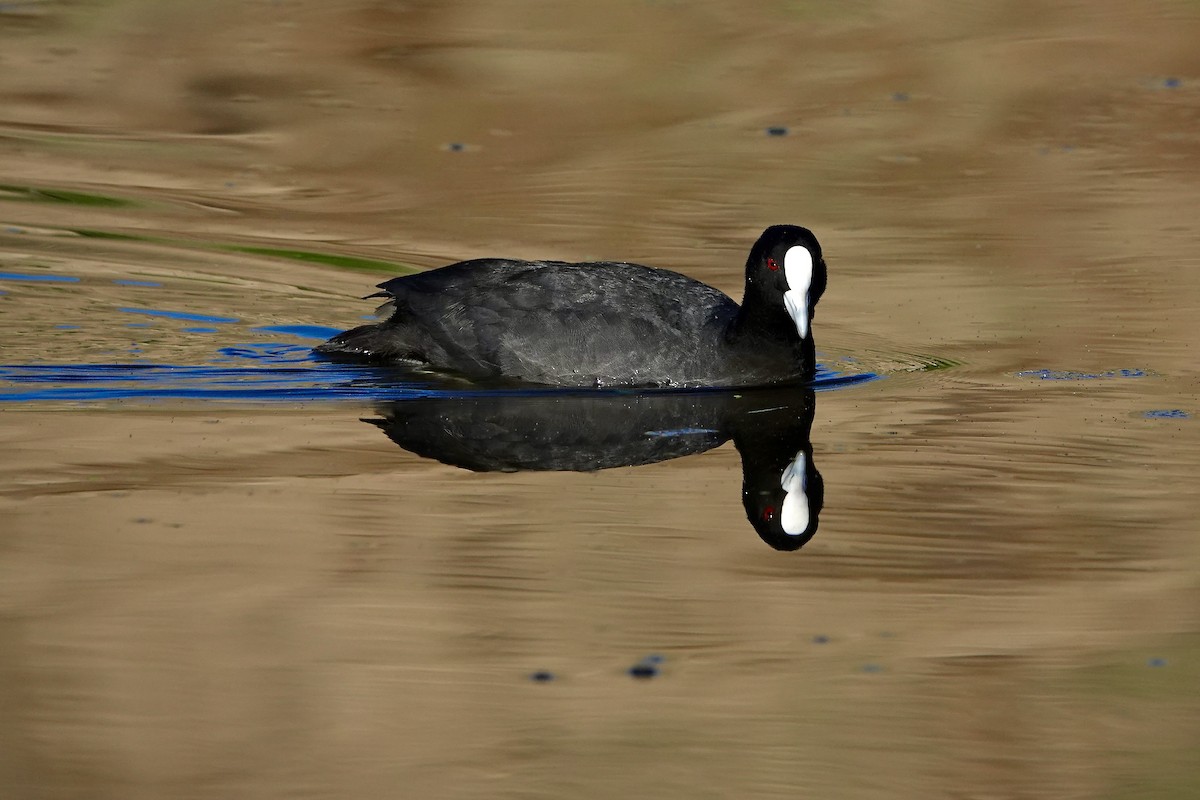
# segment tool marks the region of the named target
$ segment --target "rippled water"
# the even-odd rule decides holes
[[[376,367],[341,364],[316,357],[311,346],[339,333],[341,329],[310,325],[271,325],[252,327],[241,325],[234,328],[240,335],[277,341],[246,341],[218,346],[199,364],[147,363],[139,342],[130,343],[125,363],[38,364],[0,364],[0,402],[90,401],[171,399],[271,401],[401,400],[411,398],[481,394],[572,394],[554,389],[492,389],[454,385]],[[115,312],[183,322],[200,322],[231,326],[242,321],[237,318],[158,309],[118,307]],[[820,364],[812,387],[821,392],[877,378],[872,372],[845,372]],[[77,282],[72,276],[0,273],[0,281]],[[230,328],[178,326],[173,334],[221,334]],[[86,337],[89,324],[56,324],[52,331],[82,331]],[[120,286],[160,286],[152,282],[115,279],[111,282]],[[87,320],[93,326],[112,326],[111,317]],[[149,323],[125,322],[125,328],[149,328]],[[51,330],[29,332],[32,336],[52,335]]]
[[[909,4],[536,4],[332,2],[169,4],[126,1],[0,4],[0,757],[0,795],[18,797],[926,797],[1171,798],[1195,795],[1200,631],[1198,253],[1197,12],[1186,4],[974,4],[954,11]],[[680,270],[737,296],[746,249],[766,223],[808,225],[825,249],[831,278],[813,324],[822,367],[815,393],[496,391],[312,359],[309,346],[372,311],[360,298],[383,278],[474,256],[625,259]]]
[[[431,397],[530,395],[571,395],[579,392],[536,388],[503,390],[455,385],[374,367],[341,364],[318,358],[310,348],[341,330],[309,325],[279,325],[250,328],[248,334],[261,337],[288,337],[292,342],[245,342],[219,347],[201,364],[148,363],[140,359],[121,363],[47,364],[0,365],[0,402],[15,402],[141,400],[172,399],[305,402],[404,400]],[[812,386],[819,392],[869,381],[879,376],[869,372],[842,372],[820,364]],[[157,310],[121,308],[117,311],[180,320],[237,323],[236,319]],[[220,330],[215,328],[181,327],[179,334],[215,334]],[[55,325],[56,330],[85,330],[85,325]],[[141,349],[135,344],[128,349],[129,356],[136,359]],[[619,393],[623,390],[590,390],[594,394]],[[141,323],[126,323],[133,327],[146,327]]]

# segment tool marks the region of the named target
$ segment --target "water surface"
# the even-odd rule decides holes
[[[620,3],[511,9],[494,4],[252,3],[191,6],[125,0],[101,5],[30,3],[0,7],[0,699],[0,788],[12,797],[1049,797],[1187,797],[1199,786],[1200,539],[1196,537],[1198,236],[1197,13],[1189,4],[975,5],[953,12],[914,5]],[[627,259],[680,270],[737,295],[747,246],[767,223],[803,223],[821,238],[831,278],[813,325],[827,383],[800,415],[808,443],[767,460],[776,474],[802,459],[821,475],[820,530],[796,551],[765,546],[743,501],[746,448],[724,439],[719,418],[684,414],[635,432],[640,452],[680,456],[600,469],[480,469],[479,450],[432,456],[408,421],[415,402],[471,431],[473,398],[424,382],[310,360],[310,343],[371,313],[370,287],[393,275],[474,256]]]

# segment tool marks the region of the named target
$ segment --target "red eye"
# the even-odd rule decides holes
[[[774,271],[778,271],[779,267],[776,261],[772,258],[767,258],[766,264],[769,270]]]
[[[773,506],[768,506],[763,512],[762,517],[763,521],[768,522],[772,520],[775,514],[775,510]]]

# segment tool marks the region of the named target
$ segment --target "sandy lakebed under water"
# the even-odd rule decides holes
[[[124,1],[4,3],[0,18],[0,795],[35,798],[485,797],[1180,798],[1200,791],[1200,567],[1197,351],[1200,328],[1200,8],[1193,3],[1113,4],[732,3],[224,2],[197,4]],[[825,248],[831,278],[813,325],[826,376],[876,376],[821,388],[811,412],[811,459],[825,483],[819,532],[798,552],[776,552],[757,536],[741,503],[743,463],[732,444],[674,460],[588,472],[472,472],[398,448],[376,424],[379,400],[409,401],[415,388],[309,359],[307,347],[373,310],[359,298],[385,277],[476,256],[626,259],[682,271],[738,296],[746,249],[766,223],[808,225]]]

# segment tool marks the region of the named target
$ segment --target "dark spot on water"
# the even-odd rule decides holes
[[[643,658],[640,663],[657,665],[662,663],[666,660],[664,655],[656,653],[652,653]]]
[[[1170,89],[1178,88],[1181,84],[1181,80],[1176,77],[1167,77],[1163,82],[1163,87]]]
[[[446,145],[446,149],[451,152],[463,152],[466,148],[465,144],[460,142],[452,142]]]
[[[1143,417],[1154,419],[1164,418],[1171,419],[1181,419],[1190,417],[1189,413],[1180,409],[1163,409],[1161,410],[1150,410],[1143,412]]]
[[[766,135],[770,137],[780,137],[788,135],[789,129],[784,126],[772,126],[765,129]]]
[[[60,324],[58,325],[54,325],[55,329],[64,330],[77,330],[81,327],[77,325],[65,324]]]
[[[1154,668],[1159,668],[1167,666],[1167,659],[1159,657],[1155,657],[1151,658],[1147,661],[1147,666]]]
[[[144,517],[140,517],[133,520],[136,524],[147,524],[153,521],[151,518]]]
[[[864,673],[873,674],[879,673],[883,671],[883,667],[881,665],[873,663],[867,663],[862,666],[862,670]]]
[[[812,637],[812,642],[819,645],[829,643],[830,639],[827,635],[816,635]]]
[[[644,662],[639,662],[629,668],[628,673],[631,677],[643,680],[647,680],[657,676],[659,671],[657,665]]]
[[[555,676],[552,672],[544,670],[539,670],[530,674],[529,679],[534,682],[539,683],[546,683],[555,680]]]
[[[896,102],[907,102],[910,98],[909,94],[905,92],[894,92],[892,95],[892,100]]]

